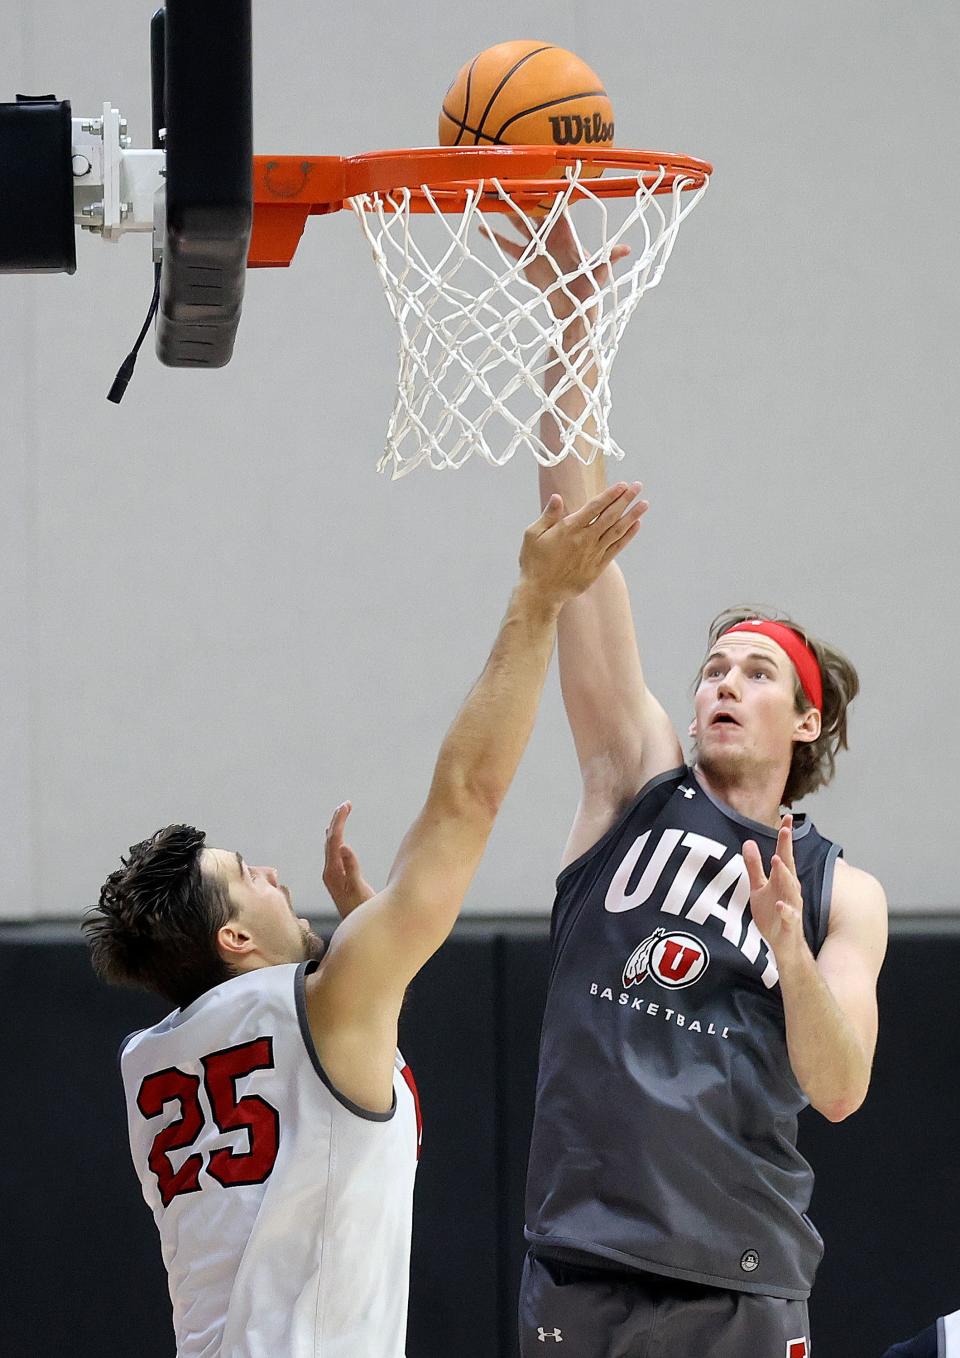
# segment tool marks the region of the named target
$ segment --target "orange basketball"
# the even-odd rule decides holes
[[[439,122],[440,145],[546,144],[582,149],[586,155],[592,148],[612,146],[614,134],[613,109],[599,76],[572,52],[541,42],[521,40],[502,43],[485,50],[464,65],[444,97]]]

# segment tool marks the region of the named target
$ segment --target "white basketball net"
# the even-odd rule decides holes
[[[475,452],[497,466],[506,463],[520,446],[528,448],[542,465],[553,465],[571,454],[588,464],[601,452],[619,459],[624,454],[609,433],[610,374],[624,328],[643,294],[660,281],[681,223],[706,191],[678,178],[669,193],[655,194],[666,172],[637,174],[633,197],[601,199],[576,165],[546,216],[524,214],[496,179],[480,183],[467,194],[464,211],[447,215],[425,188],[432,212],[411,214],[409,189],[360,196],[349,200],[370,244],[400,337],[398,392],[379,469],[400,478],[425,461],[434,468],[459,467]],[[569,224],[576,249],[576,266],[543,288],[530,283],[524,273],[562,216]],[[490,232],[518,236],[508,216],[480,211],[482,191],[494,191],[513,209],[527,239],[519,260],[507,253]],[[571,342],[570,317],[558,320],[550,299],[560,289],[582,323],[579,341]],[[638,225],[643,246],[609,270],[611,251]],[[574,414],[565,414],[560,399],[575,387],[582,395],[566,402]],[[544,441],[541,419],[553,416],[550,444]],[[583,243],[599,235],[599,245]]]

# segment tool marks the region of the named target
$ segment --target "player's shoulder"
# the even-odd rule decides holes
[[[120,1058],[143,1047],[166,1040],[173,1042],[208,1029],[227,1028],[238,1021],[259,1016],[266,1010],[272,1013],[294,1011],[302,984],[299,980],[309,963],[283,963],[259,968],[234,976],[207,990],[189,1004],[172,1011],[151,1026],[132,1033],[125,1038],[120,1051]]]
[[[633,789],[628,796],[613,804],[599,804],[582,798],[561,862],[557,884],[570,884],[587,864],[596,860],[603,850],[615,844],[626,826],[635,831],[645,814],[652,818],[685,782],[689,784],[686,795],[693,796],[692,771],[686,764],[680,764],[648,774],[639,790]]]
[[[845,858],[838,858],[835,871],[834,901],[840,900],[867,908],[886,908],[887,900],[885,891],[877,877],[861,868],[851,864]]]
[[[866,943],[882,951],[886,947],[888,909],[886,893],[880,881],[872,874],[841,859],[837,860],[833,887],[828,934],[856,936]]]

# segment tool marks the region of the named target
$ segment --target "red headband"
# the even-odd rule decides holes
[[[718,640],[733,633],[746,631],[765,635],[784,650],[794,666],[804,693],[816,709],[822,712],[823,690],[821,670],[815,654],[799,634],[785,624],[763,619],[753,619],[737,623],[721,635]]]

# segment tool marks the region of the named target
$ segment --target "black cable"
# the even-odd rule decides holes
[[[139,351],[157,311],[159,303],[161,275],[161,263],[156,263],[155,268],[155,286],[148,314],[133,348],[121,365],[107,395],[109,401],[119,404],[122,399],[133,373]]]

